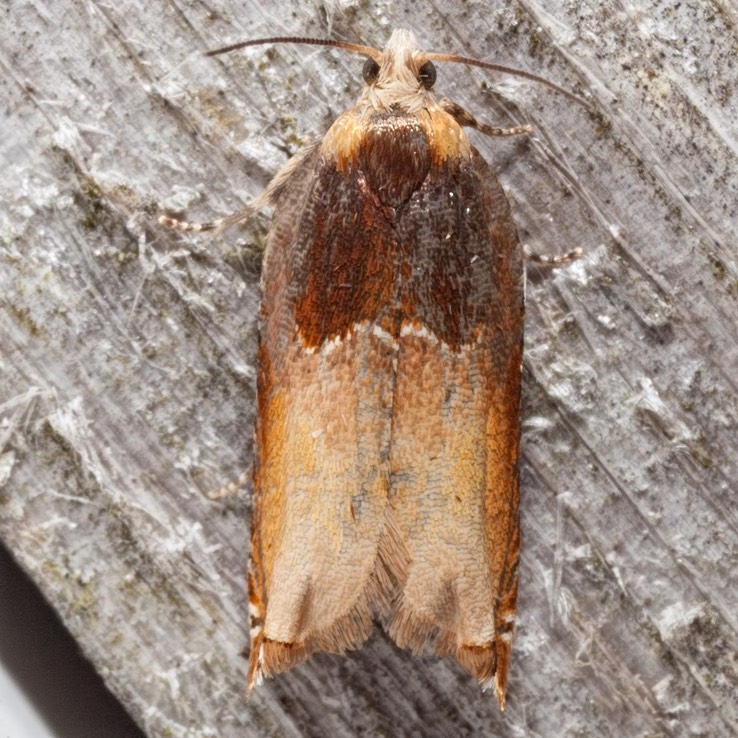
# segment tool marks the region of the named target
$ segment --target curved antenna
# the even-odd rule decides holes
[[[375,48],[341,41],[303,37],[284,36],[286,37],[273,37],[250,40],[230,45],[222,48],[207,52],[205,56],[210,57],[247,47],[275,43],[294,43],[338,48],[358,53],[372,58],[379,62],[381,56],[381,52]]]
[[[466,57],[432,52],[424,54],[425,58],[429,60],[459,63],[512,75],[527,79],[544,85],[588,109],[591,109],[588,102],[562,87],[544,78],[529,72],[494,63],[482,61]]]
[[[251,40],[237,43],[211,51],[206,52],[205,56],[211,57],[247,47],[269,44],[284,43],[290,43],[338,48],[367,56],[381,64],[381,51],[375,48],[343,41],[294,36],[278,36]],[[508,74],[530,80],[546,86],[582,106],[591,109],[588,102],[560,86],[544,78],[529,72],[490,62],[485,62],[473,58],[441,53],[427,52],[422,55],[426,60],[459,63]]]

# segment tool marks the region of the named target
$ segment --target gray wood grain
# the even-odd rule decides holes
[[[735,83],[738,13],[731,3],[467,2],[286,2],[264,8],[257,2],[37,3],[9,0],[0,36],[3,129],[0,144],[0,536],[41,587],[102,675],[149,735],[182,737],[295,735],[728,736],[738,733],[738,531],[736,457],[738,350],[738,96]],[[282,33],[343,38],[381,46],[393,27],[411,27],[424,46],[526,68],[591,98],[596,115],[537,85],[448,64],[440,68],[437,89],[493,125],[532,121],[537,131],[530,140],[474,140],[504,180],[524,243],[549,254],[583,246],[585,258],[551,274],[532,267],[528,282],[522,522],[524,537],[518,626],[506,713],[450,662],[400,652],[379,632],[362,650],[344,657],[323,655],[259,689],[249,705],[244,698],[246,630],[245,573],[250,505],[249,491],[217,503],[205,493],[235,479],[250,464],[258,262],[269,217],[259,215],[246,228],[208,239],[177,236],[156,226],[155,213],[167,206],[204,220],[230,212],[257,194],[288,156],[321,134],[358,94],[362,60],[350,54],[287,45],[205,60],[202,51],[247,38]]]

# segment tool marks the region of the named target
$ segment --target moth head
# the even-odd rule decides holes
[[[400,109],[406,112],[416,112],[432,103],[432,92],[436,79],[436,69],[432,61],[419,49],[414,35],[408,31],[400,29],[394,31],[384,49],[368,56],[362,71],[365,87],[360,101],[378,110]]]

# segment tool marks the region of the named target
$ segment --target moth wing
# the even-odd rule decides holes
[[[249,681],[289,668],[317,650],[339,652],[361,645],[371,631],[373,614],[383,615],[389,633],[400,646],[453,656],[485,685],[493,681],[502,705],[513,629],[517,583],[519,407],[523,317],[522,255],[504,192],[480,155],[433,170],[395,216],[387,216],[358,171],[338,176],[314,151],[297,165],[280,189],[264,265],[260,343],[251,571],[252,645]]]
[[[505,195],[491,169],[474,149],[471,162],[432,173],[412,199],[400,221],[400,237],[407,265],[401,300],[402,312],[392,426],[389,502],[393,524],[398,527],[409,561],[404,584],[387,629],[398,645],[419,651],[430,644],[438,654],[453,656],[485,686],[493,683],[502,706],[514,624],[519,544],[519,417],[523,322],[523,256]]]
[[[394,343],[391,337],[394,281],[394,266],[378,255],[392,249],[395,234],[385,219],[375,220],[376,208],[357,175],[337,177],[335,169],[324,164],[317,149],[297,165],[280,188],[263,265],[254,482],[255,497],[249,582],[252,627],[249,687],[261,676],[285,670],[317,651],[341,652],[361,645],[371,633],[373,614],[389,609],[387,581],[393,574],[381,565],[381,549],[393,546],[384,522],[387,499]]]

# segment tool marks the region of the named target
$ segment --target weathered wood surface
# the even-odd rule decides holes
[[[290,2],[260,10],[261,2],[33,3],[9,0],[0,34],[3,108],[0,191],[0,536],[42,588],[114,691],[151,736],[381,735],[728,736],[738,732],[738,523],[736,458],[738,351],[738,96],[735,83],[738,15],[730,3],[470,2]],[[201,51],[244,38],[285,33],[340,37],[380,46],[395,26],[411,27],[424,45],[528,69],[591,97],[597,116],[536,85],[445,64],[437,88],[490,123],[534,122],[533,140],[473,140],[494,163],[510,195],[523,242],[548,253],[584,247],[584,259],[549,276],[532,269],[528,288],[520,614],[506,714],[453,664],[400,652],[378,633],[363,650],[345,657],[321,656],[244,699],[246,630],[245,565],[250,505],[248,491],[225,502],[208,501],[204,493],[236,478],[250,464],[258,252],[269,219],[260,215],[248,228],[210,239],[178,237],[154,225],[161,207],[184,208],[195,219],[228,213],[257,194],[290,153],[321,133],[358,92],[362,59],[332,51],[285,46],[205,60]],[[507,100],[491,94],[498,81]]]

